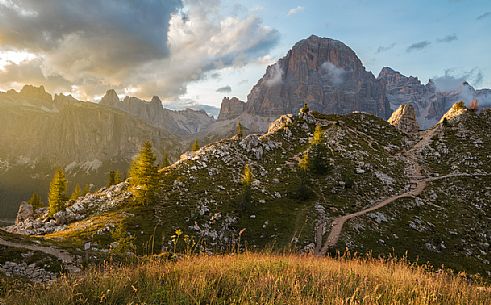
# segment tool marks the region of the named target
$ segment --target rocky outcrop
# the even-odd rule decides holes
[[[459,103],[456,103],[444,114],[439,122],[440,123],[444,122],[445,121],[449,122],[459,118],[459,117],[467,112],[467,108],[465,106],[462,102],[457,102]]]
[[[31,106],[38,107],[46,109],[52,109],[54,105],[53,104],[53,100],[51,95],[45,91],[45,89],[43,86],[37,87],[30,85],[25,85],[20,92],[14,90],[10,90],[6,92],[0,92],[0,105],[12,104],[18,106]]]
[[[227,120],[236,118],[244,111],[245,103],[246,102],[240,101],[237,97],[233,97],[231,98],[226,97],[222,100],[220,112],[218,119],[219,120]]]
[[[469,83],[465,82],[456,87],[451,89],[438,86],[431,80],[426,84],[422,84],[421,81],[414,77],[407,77],[396,71],[388,67],[384,67],[377,78],[384,83],[386,88],[387,96],[392,108],[395,109],[401,105],[408,103],[414,106],[416,113],[417,119],[421,127],[425,129],[432,126],[449,110],[453,103],[462,100],[468,103],[473,99],[477,99],[482,104],[491,104],[491,90],[487,89],[475,90]]]
[[[358,57],[350,48],[341,42],[331,39],[312,36],[307,39],[298,42],[287,54],[275,64],[268,67],[266,73],[254,87],[248,96],[245,112],[262,116],[276,116],[288,113],[296,113],[307,102],[312,110],[326,113],[349,113],[355,111],[361,111],[371,113],[387,119],[391,112],[390,106],[387,100],[383,83],[377,80],[374,75],[367,71]]]
[[[17,215],[16,220],[16,225],[21,223],[25,221],[32,220],[34,219],[34,211],[32,205],[29,204],[25,202],[22,202],[20,205]]]
[[[419,126],[416,118],[416,114],[415,110],[413,106],[409,104],[403,104],[394,112],[388,120],[389,123],[397,128],[402,131],[409,134],[413,133],[417,133],[419,130]]]
[[[200,111],[188,109],[179,111],[175,111],[163,108],[162,103],[159,97],[155,96],[149,101],[145,101],[135,97],[126,97],[121,101],[113,89],[107,91],[105,96],[101,100],[99,104],[124,111],[136,117],[157,128],[164,129],[176,134],[185,135],[195,134],[205,129],[214,122],[213,118],[207,115],[205,111]]]

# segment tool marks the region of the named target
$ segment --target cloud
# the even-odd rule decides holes
[[[379,46],[376,53],[378,54],[381,53],[388,51],[392,49],[396,46],[396,43],[395,42],[387,46]]]
[[[288,11],[287,15],[290,16],[300,13],[304,11],[304,7],[300,6],[295,7],[297,8],[293,8]]]
[[[266,86],[271,87],[279,85],[282,83],[283,74],[284,74],[283,70],[277,62],[273,65],[268,67],[265,77],[265,82]]]
[[[172,98],[185,94],[188,82],[202,79],[225,67],[238,67],[243,66],[267,54],[279,39],[279,33],[274,29],[264,25],[261,19],[250,12],[243,12],[239,17],[222,15],[221,0],[152,0],[144,1],[122,0],[66,0],[62,1],[52,0],[0,0],[0,29],[1,45],[0,50],[22,50],[35,54],[40,68],[46,82],[54,78],[60,78],[78,88],[82,95],[89,97],[101,95],[109,88],[122,90],[130,88],[143,98],[159,95],[163,98]],[[54,87],[45,83],[47,88]]]
[[[482,72],[479,68],[476,67],[469,71],[458,72],[453,69],[446,69],[443,76],[436,76],[432,79],[437,91],[444,92],[452,91],[456,90],[460,88],[464,82],[469,82],[472,86],[476,87],[481,85],[484,78]]]
[[[422,41],[420,42],[414,43],[409,46],[406,51],[409,52],[422,50],[428,47],[431,43],[432,42],[426,41]]]
[[[332,83],[333,85],[338,86],[344,83],[344,77],[347,72],[346,70],[340,67],[338,67],[330,62],[326,62],[321,65],[321,69],[326,72],[328,78]]]
[[[223,93],[230,93],[232,90],[230,86],[228,85],[217,89],[216,92]]]
[[[458,38],[456,34],[451,34],[444,37],[440,38],[439,39],[438,37],[437,42],[443,43],[447,43],[458,40]]]
[[[486,12],[482,14],[477,17],[476,16],[476,20],[481,20],[486,18],[491,17],[491,12],[487,11],[489,12]]]

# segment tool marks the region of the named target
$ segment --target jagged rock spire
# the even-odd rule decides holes
[[[399,107],[391,116],[388,120],[389,123],[397,128],[402,131],[409,134],[418,132],[420,128],[416,118],[416,112],[413,105],[407,104],[403,104],[399,106]]]

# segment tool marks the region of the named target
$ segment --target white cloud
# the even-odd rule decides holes
[[[267,71],[268,74],[267,74],[265,78],[265,82],[266,86],[271,87],[279,85],[282,83],[283,74],[284,74],[283,70],[278,63],[275,63],[275,64],[269,67]]]
[[[300,13],[304,11],[304,7],[300,6],[295,7],[297,8],[293,8],[288,11],[287,15],[290,16]]]
[[[327,75],[328,79],[336,86],[338,86],[344,83],[344,77],[347,72],[346,70],[340,67],[338,67],[330,62],[326,62],[321,65],[321,69],[324,70]]]

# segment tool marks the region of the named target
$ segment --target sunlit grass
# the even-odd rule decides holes
[[[63,278],[47,288],[41,287],[28,288],[23,292],[15,292],[7,293],[6,304],[189,304],[491,304],[491,287],[480,284],[469,284],[465,279],[442,272],[438,273],[429,273],[422,267],[413,266],[403,262],[368,259],[336,259],[307,256],[256,254],[248,253],[239,255],[215,256],[192,256],[173,262],[150,259],[137,265],[122,267],[109,267],[89,270],[85,274],[71,278]]]

